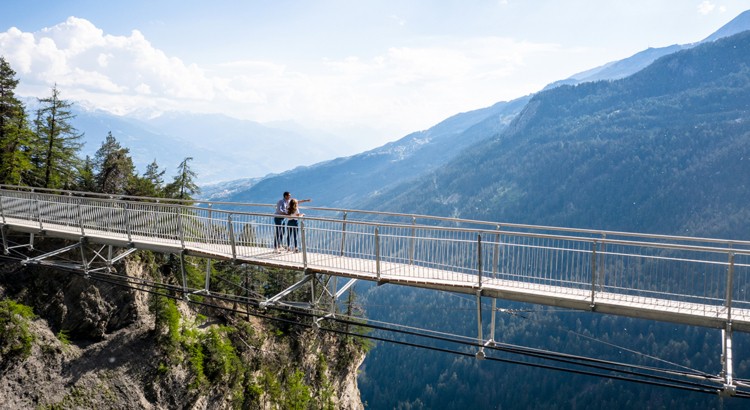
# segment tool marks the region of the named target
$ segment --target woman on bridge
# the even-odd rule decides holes
[[[299,252],[297,239],[298,225],[298,220],[295,218],[288,218],[287,223],[287,227],[288,231],[287,236],[287,249],[290,251]],[[299,202],[306,202],[304,201],[299,201],[296,199],[292,199],[289,203],[287,214],[290,216],[304,217],[306,215],[300,213],[298,206]],[[294,241],[294,246],[292,249],[291,245],[292,237]]]

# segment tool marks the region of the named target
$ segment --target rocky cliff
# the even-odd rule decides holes
[[[356,370],[364,359],[363,347],[337,335],[229,311],[192,304],[170,298],[119,286],[77,274],[39,266],[24,266],[18,261],[0,259],[0,409],[225,409],[320,408],[363,409],[357,387]],[[136,253],[113,266],[115,273],[133,278],[162,279],[157,257]],[[34,245],[43,249],[54,249],[63,243],[47,239]],[[204,298],[204,302],[220,305],[221,301]]]

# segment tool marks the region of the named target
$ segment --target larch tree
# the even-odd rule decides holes
[[[173,182],[167,185],[166,190],[169,195],[173,198],[180,199],[192,199],[192,195],[200,193],[200,189],[194,181],[197,177],[197,175],[190,167],[189,162],[194,159],[191,157],[187,157],[178,165],[178,172]]]
[[[25,108],[21,101],[16,98],[14,92],[19,80],[15,78],[16,74],[4,57],[0,55],[0,182],[5,184],[12,183],[20,184],[24,183],[23,178],[30,170],[32,166],[30,160],[33,135],[25,112]]]
[[[54,86],[50,97],[38,100],[43,105],[37,112],[37,117],[35,121],[36,140],[37,146],[32,159],[37,168],[37,184],[45,188],[69,187],[75,183],[75,179],[80,160],[77,155],[83,145],[80,141],[84,134],[77,134],[77,130],[69,122],[76,117],[71,112],[72,103],[60,99],[60,91]]]

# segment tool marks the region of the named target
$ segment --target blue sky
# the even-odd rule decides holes
[[[551,82],[610,61],[624,58],[644,49],[700,41],[750,6],[750,1],[629,0],[624,1],[559,0],[439,1],[287,1],[265,2],[231,1],[119,1],[33,1],[5,3],[0,20],[0,49],[21,77],[20,95],[41,96],[56,81],[66,97],[119,113],[141,110],[159,111],[177,109],[198,112],[216,112],[261,122],[293,119],[306,125],[329,129],[354,124],[387,130],[395,135],[428,127],[449,116],[534,92]]]

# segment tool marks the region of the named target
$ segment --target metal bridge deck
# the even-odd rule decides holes
[[[76,240],[83,238],[87,241],[101,244],[178,254],[184,250],[189,255],[298,270],[385,283],[476,295],[481,287],[481,295],[487,297],[618,315],[714,328],[724,328],[729,319],[727,306],[666,299],[594,290],[594,303],[592,308],[592,290],[582,287],[568,287],[555,285],[556,280],[538,277],[529,282],[528,277],[519,276],[515,281],[512,275],[496,272],[483,276],[480,284],[476,273],[465,273],[416,264],[383,261],[367,258],[309,251],[302,253],[283,252],[277,253],[267,246],[235,246],[234,253],[230,244],[209,244],[197,241],[157,238],[146,235],[131,234],[130,239],[122,233],[114,233],[106,230],[87,228],[82,232],[80,227],[44,222],[40,228],[39,222],[7,217],[4,224],[14,230]],[[731,320],[734,330],[750,332],[750,309],[731,308]]]

